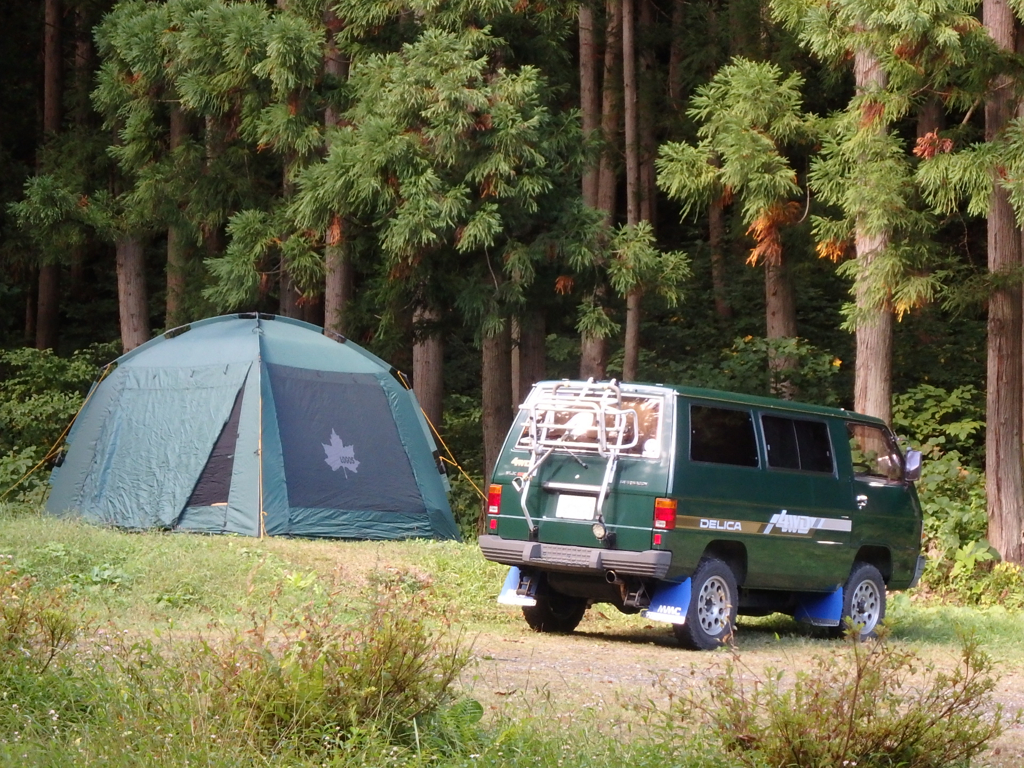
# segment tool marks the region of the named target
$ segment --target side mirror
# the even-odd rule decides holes
[[[909,482],[914,482],[920,479],[922,470],[922,452],[911,449],[906,452],[905,461],[905,468],[904,479]]]

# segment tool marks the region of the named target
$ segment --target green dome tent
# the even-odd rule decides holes
[[[93,388],[68,437],[66,458],[52,474],[47,510],[56,515],[78,515],[95,522],[132,529],[169,529],[213,533],[366,539],[396,539],[414,537],[459,538],[446,495],[447,479],[415,396],[398,381],[389,365],[351,342],[328,339],[317,326],[272,315],[240,314],[207,319],[173,330],[121,356]]]

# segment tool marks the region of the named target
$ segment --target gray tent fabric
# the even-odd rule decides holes
[[[372,539],[460,537],[447,500],[447,480],[414,395],[401,384],[388,364],[352,343],[328,338],[315,326],[276,316],[244,314],[206,319],[167,333],[120,357],[90,394],[69,435],[66,457],[52,475],[47,511],[60,515],[79,515],[95,522],[133,529],[153,528],[214,533]]]

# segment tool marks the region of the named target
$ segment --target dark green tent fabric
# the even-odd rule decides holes
[[[386,363],[351,342],[328,339],[318,327],[285,318],[253,314],[212,318],[172,331],[119,358],[111,371],[93,390],[69,435],[66,459],[53,473],[47,509],[54,514],[77,514],[95,522],[135,529],[153,528],[263,535],[374,539],[420,537],[459,538],[447,498],[447,483],[425,421],[412,392],[400,384]]]

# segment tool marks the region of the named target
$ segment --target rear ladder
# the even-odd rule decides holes
[[[530,455],[528,470],[512,482],[519,494],[522,510],[532,537],[538,529],[527,508],[527,498],[531,482],[545,461],[553,454],[567,454],[583,467],[587,466],[572,449],[595,451],[607,460],[601,484],[597,489],[596,513],[598,522],[603,522],[603,506],[614,478],[620,453],[635,447],[639,439],[639,421],[635,408],[623,407],[621,390],[616,381],[595,383],[592,378],[585,382],[562,382],[555,384],[550,393],[543,394],[519,407],[527,416],[523,442],[527,443]]]

